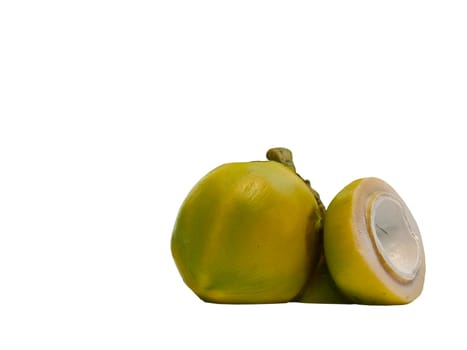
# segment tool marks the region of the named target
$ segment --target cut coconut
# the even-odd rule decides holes
[[[333,200],[329,206],[326,215],[324,233],[324,250],[330,273],[339,289],[354,302],[368,304],[407,304],[419,296],[423,288],[425,272],[425,256],[421,236],[416,222],[407,206],[395,190],[382,180],[375,178],[364,178],[353,182],[344,188]]]

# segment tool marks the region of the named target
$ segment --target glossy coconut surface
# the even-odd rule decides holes
[[[423,288],[425,272],[425,259],[422,241],[416,222],[405,203],[392,187],[379,178],[363,178],[351,183],[338,193],[329,206],[326,215],[324,234],[324,249],[330,272],[336,284],[342,292],[354,302],[369,304],[406,304],[418,297]]]
[[[182,204],[174,227],[171,244],[173,257],[185,283],[204,301],[221,303],[273,303],[290,301],[301,291],[318,257],[317,245],[320,220],[318,205],[310,189],[292,170],[281,164],[273,161],[259,161],[257,162],[231,163],[222,165],[209,173],[197,183]]]

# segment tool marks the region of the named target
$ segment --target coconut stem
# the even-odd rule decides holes
[[[278,162],[288,167],[294,171],[296,173],[296,169],[293,160],[292,152],[288,149],[286,148],[279,147],[275,148],[272,148],[267,151],[266,155],[266,159]]]
[[[272,148],[268,150],[265,157],[269,160],[278,162],[286,166],[295,172],[305,183],[309,188],[313,194],[317,202],[320,209],[320,213],[322,218],[324,218],[325,212],[326,210],[320,198],[319,193],[312,188],[309,180],[306,180],[297,173],[293,160],[292,152],[289,149],[281,147],[275,147],[277,148]]]

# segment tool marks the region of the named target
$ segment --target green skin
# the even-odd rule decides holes
[[[320,208],[321,214],[321,221],[319,224],[321,228],[319,233],[320,237],[320,247],[321,255],[318,263],[304,288],[298,297],[293,301],[305,303],[334,303],[346,304],[352,302],[340,292],[329,272],[324,254],[323,245],[323,236],[324,220],[326,212],[326,208],[323,204],[317,191],[312,188],[309,181],[303,179],[298,173],[296,174],[305,182],[312,192]],[[295,172],[296,170],[293,160],[291,151],[285,148],[272,148],[267,152],[266,156],[268,160],[275,161],[287,166]]]
[[[294,301],[305,303],[315,303],[338,304],[347,304],[352,303],[345,295],[340,292],[331,276],[323,253],[322,252],[320,259],[316,268],[310,279],[299,297]]]
[[[274,167],[280,167],[293,182],[299,185],[305,195],[298,200],[297,207],[304,206],[303,198],[312,199],[304,188],[302,183],[294,177],[293,172],[305,183],[312,193],[316,201],[312,201],[315,215],[317,203],[320,211],[312,220],[315,225],[313,229],[313,242],[309,244],[313,249],[313,259],[306,261],[301,261],[297,264],[301,267],[307,267],[311,264],[317,264],[311,268],[306,270],[300,275],[300,279],[288,278],[294,275],[287,271],[283,273],[284,280],[293,285],[293,289],[284,283],[279,283],[275,280],[262,289],[268,291],[277,287],[283,288],[279,294],[286,292],[286,296],[278,301],[275,296],[271,297],[270,302],[288,302],[342,304],[360,303],[369,304],[402,304],[412,301],[400,295],[391,295],[386,287],[364,262],[359,250],[351,244],[352,239],[332,234],[337,231],[348,233],[352,230],[344,224],[350,220],[342,221],[342,213],[349,217],[349,212],[353,209],[349,202],[352,198],[351,194],[361,179],[353,182],[341,191],[331,203],[328,212],[321,201],[318,193],[310,186],[310,182],[302,178],[296,171],[293,161],[291,151],[285,148],[272,148],[267,153],[268,163]],[[283,249],[281,245],[272,255],[274,259],[266,262],[265,266],[274,270],[282,265],[275,265],[275,260]],[[200,295],[203,300],[215,302],[224,302],[225,294],[209,294],[208,297]],[[286,258],[299,256],[294,249],[300,249],[304,247],[300,241],[288,254]],[[234,303],[255,302],[254,299],[242,299],[236,295],[237,299],[232,299]],[[356,275],[352,269],[355,265],[349,265],[349,260],[343,259],[344,254],[351,256],[350,262],[357,264]],[[195,283],[188,268],[185,278],[190,282]],[[277,162],[293,170],[292,175],[288,170],[272,162]],[[420,275],[419,280],[424,278],[424,266]],[[288,228],[290,221],[286,221],[284,228]],[[254,281],[251,285],[255,288],[259,285]],[[178,245],[183,247],[187,245],[185,241]],[[379,295],[380,299],[376,299],[371,293]],[[356,289],[364,298],[355,294]],[[324,235],[324,228],[326,218],[326,235]],[[337,287],[335,280],[339,283],[341,290]],[[327,257],[323,254],[325,245]],[[257,302],[265,302],[260,297]],[[195,258],[203,259],[203,255]],[[209,205],[208,199],[204,204]],[[294,293],[287,293],[292,289]],[[254,224],[249,221],[250,227]],[[255,217],[250,219],[255,222]],[[225,276],[222,272],[221,279]],[[197,281],[202,280],[203,275]],[[361,286],[365,286],[363,292]],[[240,261],[245,258],[241,256]]]
[[[293,162],[292,152],[286,148],[282,148],[273,148],[269,150],[266,155],[267,159],[269,160],[278,162],[290,168],[305,182],[312,192],[320,208],[321,212],[321,217],[324,218],[326,210],[320,198],[319,193],[312,188],[309,181],[302,178],[296,171],[295,166]]]
[[[348,299],[340,293],[329,272],[324,254],[323,243],[324,221],[326,213],[326,209],[321,201],[318,193],[310,186],[310,182],[302,178],[296,171],[293,161],[291,151],[285,148],[273,148],[268,151],[266,157],[274,167],[279,167],[271,163],[276,162],[286,166],[294,172],[291,174],[285,170],[291,178],[303,188],[302,181],[306,184],[315,199],[314,209],[318,203],[319,212],[312,220],[314,227],[313,242],[310,242],[313,257],[308,263],[304,261],[300,266],[307,268],[306,264],[313,264],[301,274],[300,279],[289,279],[290,275],[285,274],[284,283],[269,285],[273,288],[279,288],[279,294],[283,299],[266,294],[269,299],[265,300],[265,296],[260,293],[258,299],[246,299],[240,294],[229,295],[229,287],[221,288],[217,291],[206,288],[209,278],[200,273],[195,277],[192,270],[184,266],[180,267],[184,272],[183,277],[185,281],[198,295],[202,300],[213,302],[227,302],[231,303],[260,302],[285,302],[290,301],[306,303],[349,303]],[[174,255],[188,254],[187,246],[194,247],[197,243],[186,237],[182,239],[177,236],[177,249],[173,250]],[[188,219],[184,215],[184,219],[176,223],[182,227],[187,224]],[[208,208],[212,199],[208,198],[199,205],[204,205]],[[201,263],[204,258],[195,254],[192,258]],[[223,284],[222,273],[216,281]],[[246,221],[245,226],[254,226],[253,222]],[[233,267],[231,273],[241,273]],[[252,283],[253,289],[258,287],[257,283]],[[194,251],[200,251],[200,247],[195,247]],[[306,197],[312,200],[304,189]],[[297,175],[300,180],[295,179],[293,174]],[[245,220],[255,220],[255,218],[245,218]],[[247,255],[239,260],[248,259]],[[198,243],[202,245],[206,242],[200,241]],[[230,250],[237,251],[229,246]],[[240,288],[246,288],[243,284]],[[291,287],[293,292],[289,293]],[[288,286],[289,281],[292,287]],[[224,256],[227,252],[219,256]],[[287,294],[284,298],[283,293]],[[281,289],[285,289],[286,293]]]
[[[173,231],[171,247],[175,262],[186,284],[202,299],[209,302],[226,303],[274,303],[291,301],[301,292],[319,258],[318,244],[321,219],[318,204],[304,182],[288,167],[275,161],[249,162],[224,164],[205,176],[192,190],[181,206]],[[219,220],[212,220],[213,216]]]

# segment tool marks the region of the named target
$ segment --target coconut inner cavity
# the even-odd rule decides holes
[[[412,280],[415,276],[418,270],[420,262],[420,255],[419,232],[415,232],[416,228],[411,226],[407,217],[412,215],[410,213],[406,213],[406,209],[395,198],[386,195],[380,195],[374,200],[371,211],[371,228],[376,242],[376,246],[380,254],[386,262],[389,268],[399,277],[406,280]]]

